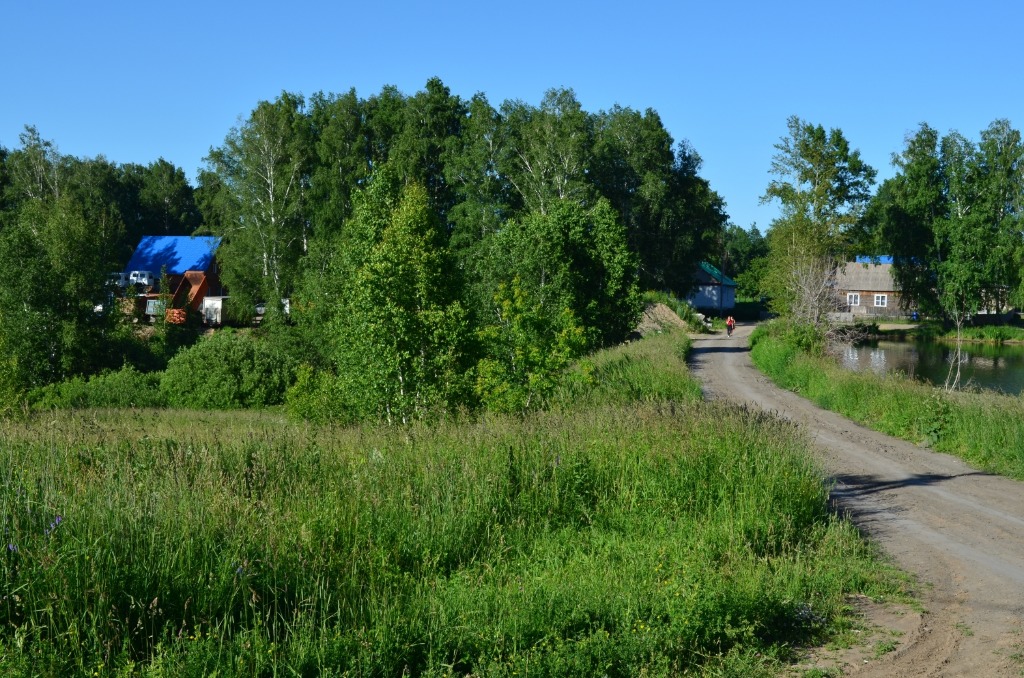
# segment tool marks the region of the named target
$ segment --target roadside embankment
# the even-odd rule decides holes
[[[781,387],[798,393],[822,407],[839,413],[872,429],[913,442],[927,444],[934,450],[953,454],[984,470],[1024,480],[1024,398],[990,393],[948,392],[899,375],[884,376],[846,371],[827,356],[813,350],[804,338],[777,324],[760,326],[750,338],[752,362]]]

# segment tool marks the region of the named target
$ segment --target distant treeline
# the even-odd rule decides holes
[[[15,396],[33,388],[128,365],[147,371],[162,368],[189,339],[178,328],[158,326],[153,336],[142,337],[120,314],[94,311],[108,299],[107,276],[123,267],[140,235],[210,233],[223,237],[218,257],[232,312],[243,320],[260,301],[268,310],[258,337],[293,367],[289,403],[303,416],[407,420],[427,413],[477,407],[510,410],[536,407],[566,365],[589,350],[625,339],[639,313],[641,288],[686,292],[696,263],[721,248],[727,220],[723,201],[698,174],[702,160],[686,142],[675,143],[655,111],[619,108],[593,113],[584,111],[571,90],[551,90],[537,106],[511,100],[495,109],[481,93],[465,101],[435,79],[411,97],[390,86],[363,100],[354,91],[305,97],[287,92],[262,103],[212,151],[194,189],[180,170],[160,159],[147,167],[65,157],[29,126],[15,150],[0,149],[0,390]],[[290,316],[280,312],[282,299],[289,299]]]

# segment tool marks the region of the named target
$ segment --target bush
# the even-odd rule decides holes
[[[332,421],[351,424],[351,419],[344,418],[345,413],[338,405],[338,398],[335,392],[335,379],[333,373],[328,370],[318,371],[306,362],[296,368],[296,377],[293,383],[288,389],[285,396],[285,403],[288,414],[295,419],[324,423]]]
[[[170,361],[161,381],[160,388],[170,406],[197,409],[231,409],[282,404],[286,390],[293,380],[295,365],[290,355],[249,333],[237,333],[231,330],[223,330],[181,352]]]
[[[141,373],[131,366],[126,366],[120,370],[93,376],[88,379],[81,377],[35,389],[28,396],[29,405],[34,409],[61,409],[99,407],[159,407],[165,404],[160,388],[160,375],[155,373]]]

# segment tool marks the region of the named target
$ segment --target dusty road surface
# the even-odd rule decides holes
[[[774,387],[750,362],[747,342],[752,326],[739,326],[732,339],[723,335],[695,336],[691,367],[703,384],[706,396],[764,409],[805,426],[817,445],[820,466],[835,479],[834,501],[904,569],[916,575],[926,612],[902,616],[903,629],[892,652],[857,655],[848,653],[838,660],[846,676],[1024,676],[1024,484],[978,471],[955,458],[865,429],[838,415],[823,410],[796,395]],[[894,615],[891,626],[899,626]]]

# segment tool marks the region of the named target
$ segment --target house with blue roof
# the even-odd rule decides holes
[[[126,266],[125,278],[137,287],[143,313],[151,318],[164,310],[171,322],[184,322],[189,310],[202,312],[210,299],[223,297],[224,291],[220,281],[216,255],[221,239],[213,236],[144,236]],[[171,295],[171,309],[163,309],[162,294]],[[159,286],[162,275],[166,275],[170,289],[160,291]]]

